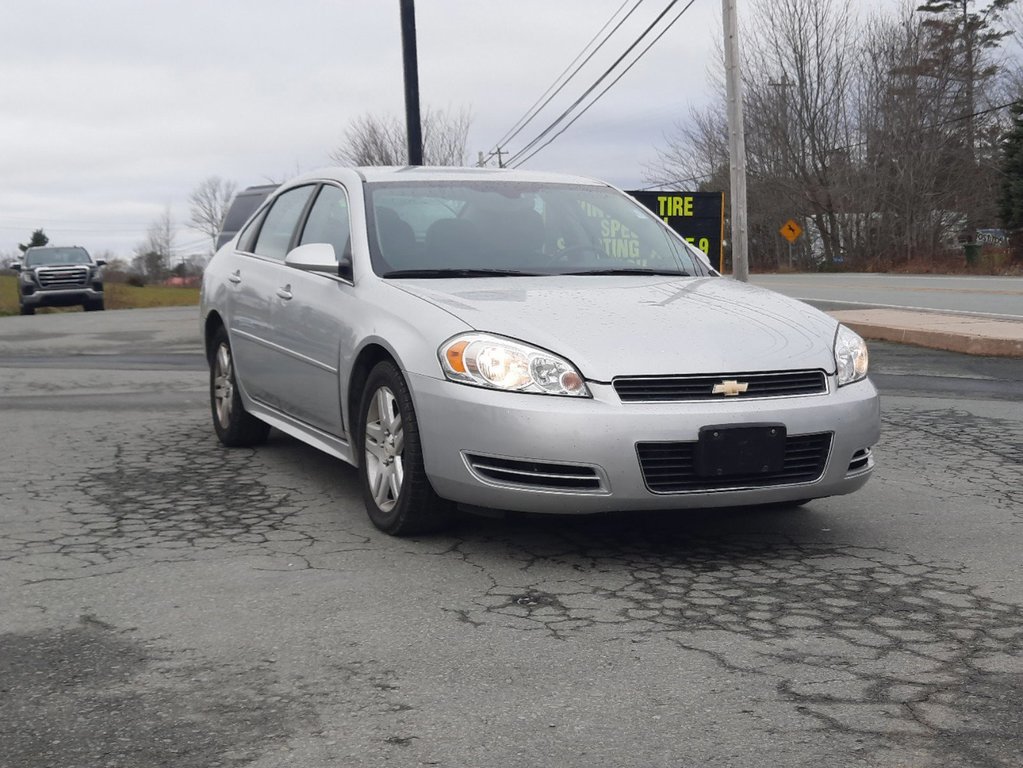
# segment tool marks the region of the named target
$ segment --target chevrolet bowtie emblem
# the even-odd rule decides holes
[[[733,380],[725,380],[720,383],[714,385],[712,392],[714,394],[722,394],[726,396],[736,396],[747,391],[749,385],[745,382],[740,382]]]

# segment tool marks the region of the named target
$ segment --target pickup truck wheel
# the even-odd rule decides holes
[[[215,334],[210,349],[210,403],[215,431],[221,443],[229,447],[240,447],[256,445],[265,441],[270,429],[269,425],[248,413],[244,408],[237,385],[233,358],[227,332],[222,326]]]
[[[83,310],[87,312],[94,311],[103,311],[105,307],[103,298],[98,300],[86,301],[83,305]]]
[[[378,529],[392,535],[401,536],[438,531],[452,520],[452,505],[436,495],[426,475],[417,421],[409,389],[399,369],[391,361],[381,361],[371,371],[366,382],[359,411],[358,448],[360,455],[359,471],[364,500],[371,521]]]
[[[35,307],[26,305],[21,303],[19,306],[21,316],[22,315],[35,315]]]

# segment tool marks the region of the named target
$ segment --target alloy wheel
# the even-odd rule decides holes
[[[404,482],[403,454],[404,450],[404,435],[400,410],[394,394],[388,387],[379,387],[373,395],[368,405],[365,421],[364,443],[367,478],[374,501],[381,511],[390,512],[396,504]]]
[[[230,424],[232,414],[234,390],[232,375],[232,362],[231,353],[227,345],[221,343],[216,352],[213,383],[215,410],[218,421],[222,427],[227,428]]]

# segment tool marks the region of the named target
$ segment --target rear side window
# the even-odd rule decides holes
[[[336,258],[340,261],[342,257],[351,253],[350,237],[349,204],[343,189],[330,185],[324,185],[320,191],[310,212],[299,244],[316,243],[326,243],[333,246]]]
[[[314,185],[307,185],[290,190],[280,195],[273,203],[263,220],[253,252],[265,257],[283,261],[287,253],[300,218],[315,187]]]

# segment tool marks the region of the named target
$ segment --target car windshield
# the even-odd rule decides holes
[[[52,248],[33,248],[26,252],[24,259],[25,266],[32,267],[55,265],[80,264],[92,264],[89,254],[82,248],[74,247],[54,247]]]
[[[610,187],[529,182],[457,180],[453,181],[367,183],[366,188],[372,262],[376,273],[384,277],[500,277],[504,276],[640,274],[701,275],[709,273],[685,244],[649,211]]]

